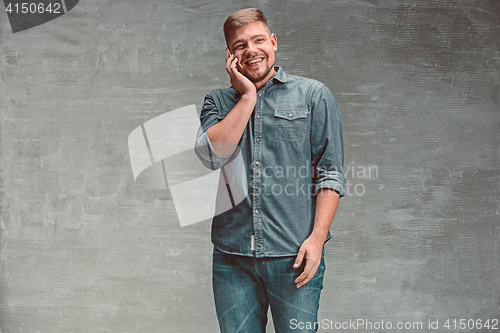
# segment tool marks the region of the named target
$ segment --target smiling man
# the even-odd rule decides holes
[[[250,8],[236,12],[229,16],[224,24],[224,31],[227,47],[226,58],[226,70],[230,77],[231,87],[212,91],[206,96],[200,116],[202,129],[196,143],[198,157],[213,169],[232,167],[229,161],[234,154],[241,154],[246,167],[244,171],[248,186],[248,196],[233,208],[214,217],[212,222],[213,262],[213,289],[217,315],[222,333],[265,332],[268,309],[270,305],[276,332],[316,332],[320,296],[325,268],[323,246],[331,238],[329,228],[336,211],[340,196],[344,196],[343,143],[340,113],[329,89],[318,81],[288,74],[280,67],[275,65],[276,36],[271,33],[264,15],[259,9]]]
[[[270,33],[268,26],[261,21],[256,21],[244,25],[232,33],[230,26],[224,28],[229,36],[227,43],[228,54],[230,59],[226,58],[229,62],[229,69],[235,67],[254,84],[258,90],[277,73],[274,67],[275,58],[274,53],[277,49],[277,40],[275,35]],[[235,24],[234,21],[226,25]]]

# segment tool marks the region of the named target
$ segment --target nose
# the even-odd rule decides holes
[[[250,44],[249,42],[245,51],[246,53],[250,55],[255,53],[257,50],[256,46],[252,43],[250,41]]]

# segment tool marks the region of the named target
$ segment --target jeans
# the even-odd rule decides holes
[[[214,248],[213,257],[213,288],[216,311],[222,333],[266,333],[268,307],[270,306],[274,325],[276,333],[297,332],[316,332],[318,327],[317,322],[320,295],[325,268],[324,257],[324,251],[320,264],[314,277],[298,290],[294,281],[303,271],[306,259],[297,270],[292,267],[296,257],[258,258],[227,254]]]

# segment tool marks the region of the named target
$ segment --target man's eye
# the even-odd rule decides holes
[[[255,41],[260,42],[264,41],[264,39],[258,39]]]
[[[239,45],[238,45],[234,48],[236,49],[240,49],[244,46],[241,44]]]

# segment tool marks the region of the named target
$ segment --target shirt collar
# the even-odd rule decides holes
[[[287,79],[286,74],[283,69],[279,66],[275,66],[274,68],[276,71],[276,73],[274,77],[273,76],[273,80],[276,80],[282,83],[288,82],[287,81]]]

